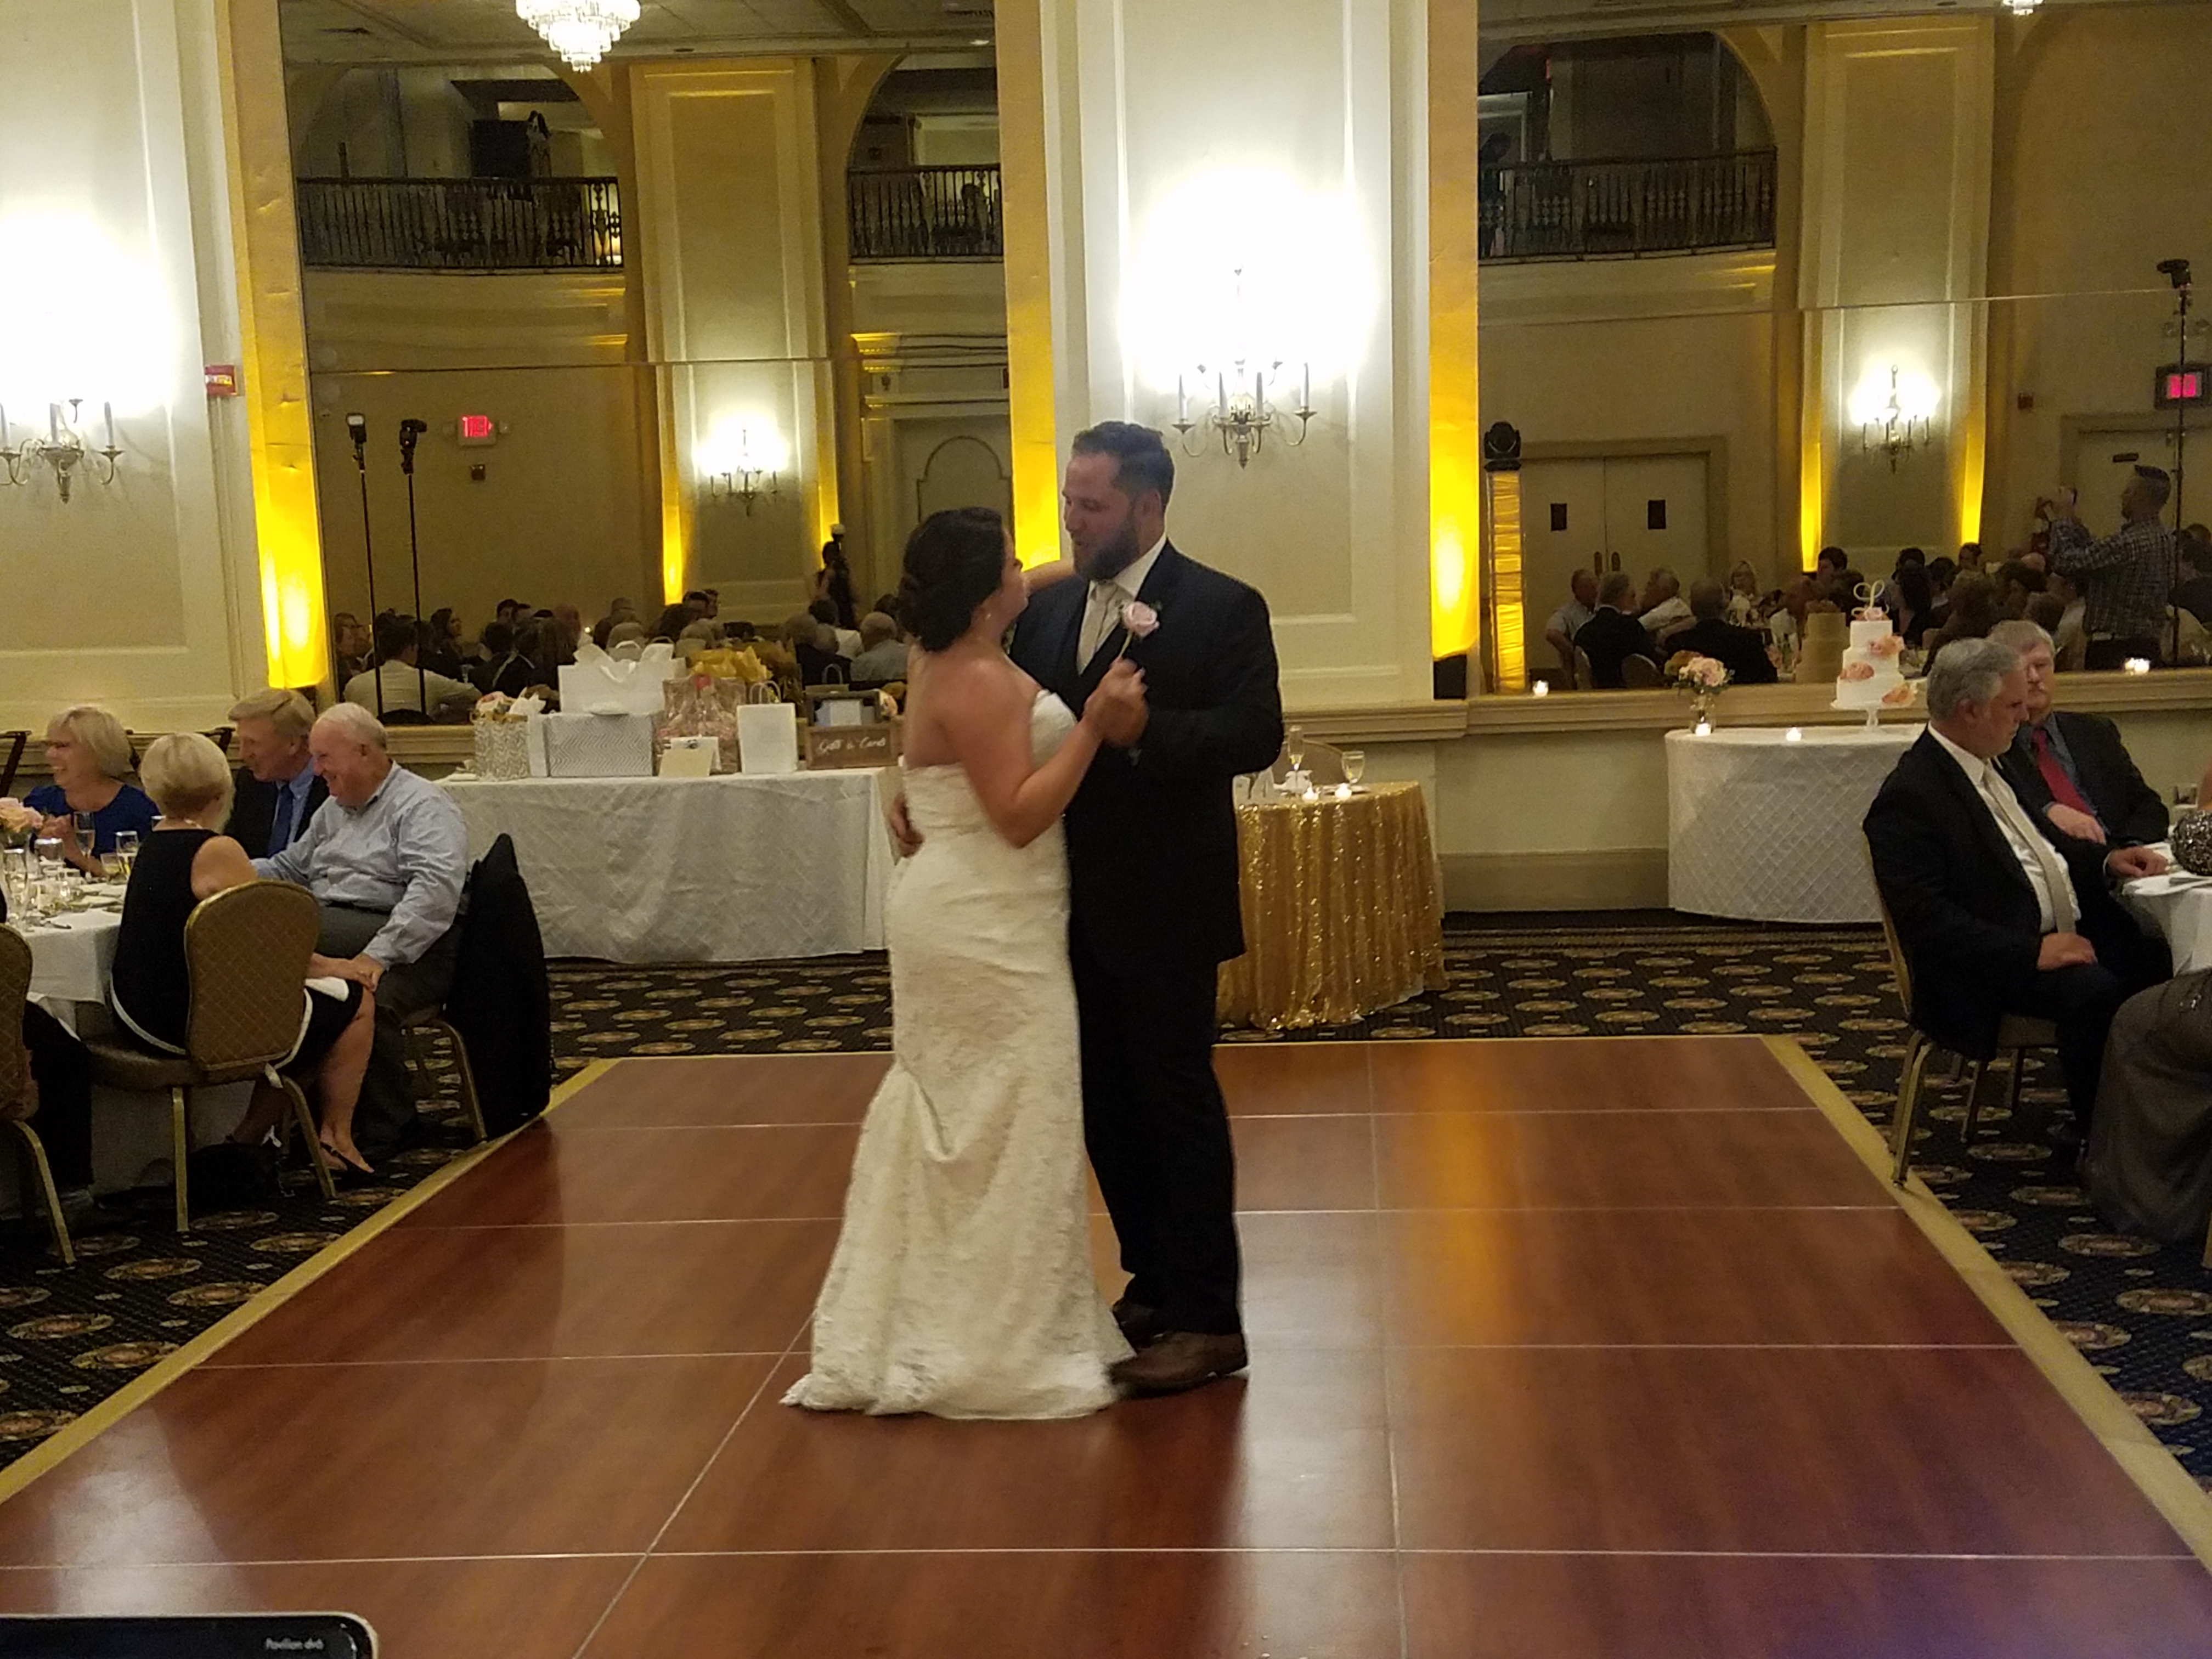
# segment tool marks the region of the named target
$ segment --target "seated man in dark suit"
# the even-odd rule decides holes
[[[2030,814],[1994,762],[2008,749],[2025,711],[2027,693],[2015,650],[1990,640],[1958,640],[1945,648],[1927,678],[1929,726],[1886,781],[1863,821],[1876,878],[1913,974],[1913,1022],[1937,1047],[1976,1060],[1992,1058],[2000,1018],[2008,1011],[2054,1021],[2069,1102],[2086,1135],[2109,1026],[2124,1000],[2166,975],[2163,947],[2148,940],[2114,897],[2110,882],[2160,872],[2166,860],[2146,848],[2112,849],[2065,835]]]
[[[1599,586],[1597,611],[1576,635],[1573,644],[1590,659],[1594,685],[1600,689],[1624,689],[1622,663],[1631,654],[1655,659],[1652,645],[1634,610],[1636,588],[1632,578],[1624,571],[1610,573]]]
[[[1989,637],[2017,651],[2027,688],[2026,719],[2001,765],[2027,807],[2067,835],[2100,844],[2132,847],[2163,841],[2168,830],[2167,808],[2130,758],[2112,721],[2099,715],[2053,708],[2054,643],[2045,630],[2030,621],[2008,620],[1992,629]]]
[[[1736,684],[1775,684],[1779,676],[1766,653],[1764,634],[1726,622],[1727,593],[1717,581],[1707,578],[1694,582],[1688,593],[1692,624],[1668,636],[1664,646],[1669,654],[1688,651],[1717,659],[1729,668]]]
[[[272,688],[250,695],[229,710],[243,766],[235,773],[235,798],[228,830],[252,858],[270,857],[297,840],[328,796],[328,787],[315,773],[309,750],[309,734],[315,719],[313,708],[299,692]]]

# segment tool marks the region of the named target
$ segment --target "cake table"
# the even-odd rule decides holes
[[[1666,737],[1669,791],[1668,890],[1671,908],[1688,913],[1740,919],[1827,924],[1875,921],[1878,911],[1861,828],[1862,818],[1884,779],[1923,728],[1917,722],[1875,727],[1808,726],[1795,741],[1781,728],[1723,728],[1703,736],[1677,730]]]

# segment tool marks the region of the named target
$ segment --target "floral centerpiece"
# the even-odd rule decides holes
[[[1732,671],[1716,658],[1686,651],[1674,653],[1668,661],[1663,671],[1669,683],[1678,689],[1692,693],[1696,716],[1699,725],[1710,730],[1713,709],[1720,691],[1733,681]]]
[[[42,820],[40,814],[24,805],[20,800],[11,798],[0,798],[0,847],[23,847],[32,845]]]

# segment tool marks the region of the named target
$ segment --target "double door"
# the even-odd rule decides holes
[[[1524,606],[1531,636],[1540,641],[1543,622],[1570,596],[1571,574],[1578,568],[1627,571],[1635,577],[1639,592],[1652,569],[1663,566],[1674,570],[1684,586],[1711,570],[1707,525],[1707,465],[1705,455],[1689,454],[1530,461],[1522,471]]]

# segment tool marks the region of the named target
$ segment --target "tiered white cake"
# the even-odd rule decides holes
[[[1835,708],[1863,710],[1909,703],[1913,696],[1899,665],[1902,643],[1887,617],[1862,613],[1850,623],[1850,643],[1844,653],[1833,704]]]

